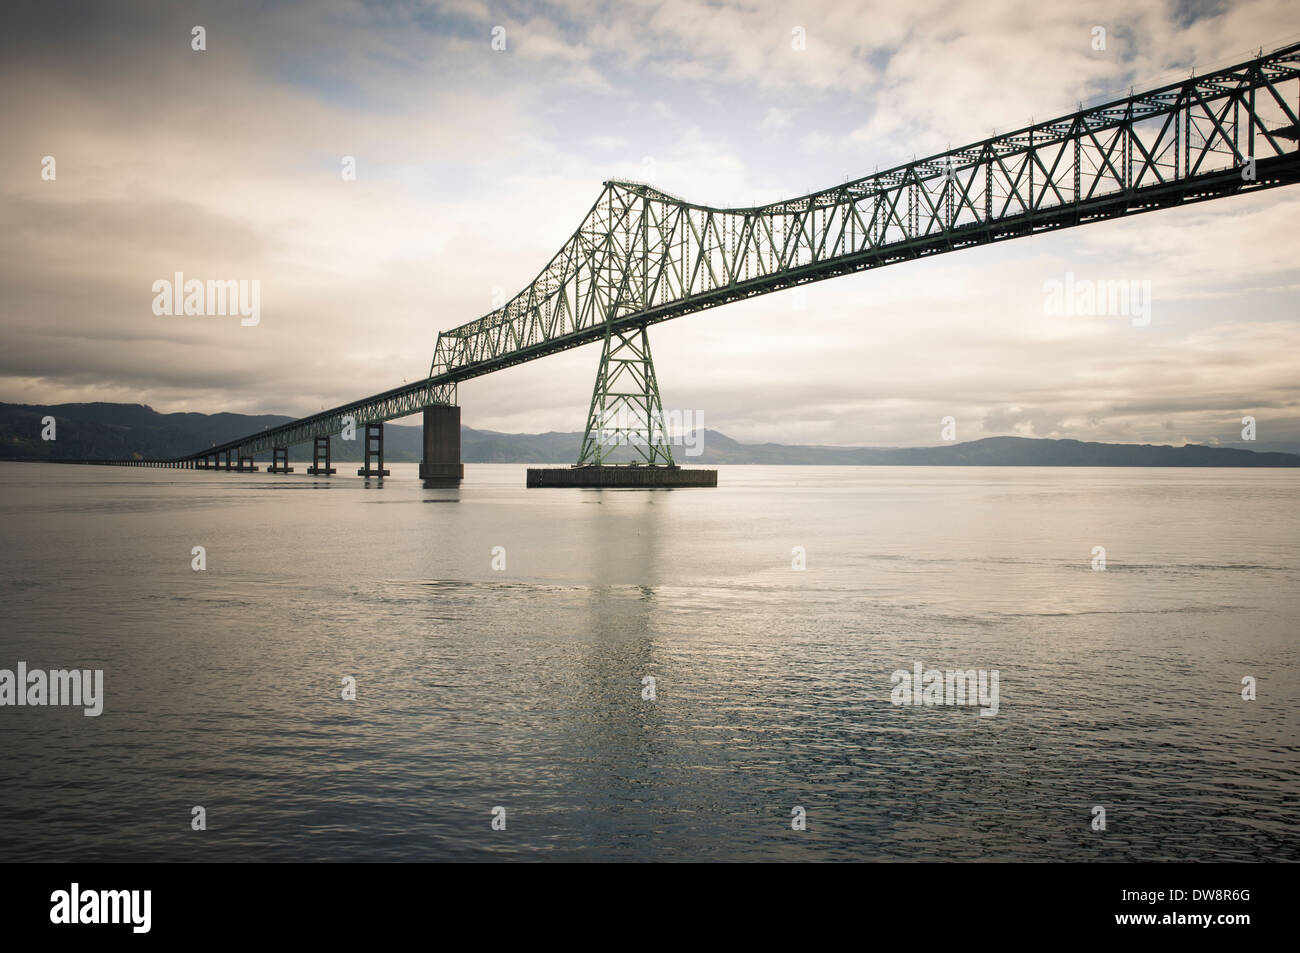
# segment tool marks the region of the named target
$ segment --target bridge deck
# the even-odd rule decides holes
[[[608,331],[642,326],[813,281],[1079,225],[1287,185],[1300,179],[1297,131],[1300,127],[1300,43],[1246,62],[1063,116],[794,199],[752,208],[724,209],[692,204],[645,185],[610,180],[583,222],[534,282],[496,311],[439,335],[428,378],[191,454],[186,461],[236,451],[244,455],[298,444],[354,426],[409,416],[429,406],[454,403],[458,382],[602,339]]]

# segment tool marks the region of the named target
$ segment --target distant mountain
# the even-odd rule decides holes
[[[263,415],[178,413],[160,414],[145,405],[108,403],[74,403],[55,405],[24,405],[0,403],[0,459],[115,459],[124,458],[163,459],[185,455],[247,435],[252,432],[290,422],[295,418],[281,415]],[[385,459],[394,462],[419,461],[422,449],[421,427],[387,426],[385,432]],[[361,460],[363,433],[354,441],[333,441],[331,458],[345,462]],[[47,442],[41,439],[41,419],[48,415],[56,419],[56,440]],[[312,447],[306,443],[289,454],[295,460],[310,460]]]
[[[673,451],[682,465],[750,464],[805,465],[1212,467],[1300,467],[1300,455],[1273,451],[1263,452],[1235,447],[1140,445],[1013,437],[992,437],[962,443],[922,448],[879,448],[739,443],[718,431],[705,430],[700,456],[686,456],[679,441]],[[287,416],[189,413],[161,414],[144,405],[101,403],[48,405],[0,404],[0,460],[160,458],[178,457],[292,420]],[[572,464],[581,448],[582,433],[508,434],[462,427],[462,460],[467,463]],[[387,424],[385,430],[386,462],[418,462],[422,455],[421,427]],[[346,462],[362,459],[362,438],[353,441],[333,440],[332,459]],[[41,440],[41,419],[48,415],[56,419],[56,441]],[[299,461],[310,459],[311,445],[291,447],[290,458]]]
[[[883,449],[877,448],[789,447],[773,444],[748,447],[733,442],[735,456],[753,456],[752,462],[781,464],[796,463],[931,466],[1074,466],[1139,467],[1300,467],[1300,455],[1274,452],[1259,453],[1248,450],[1192,445],[1177,447],[1162,445],[1111,444],[1064,439],[1040,439],[1016,437],[991,437],[967,442],[936,447]],[[738,462],[725,459],[732,454],[724,452],[715,457],[716,462]],[[710,442],[707,434],[704,443],[707,449]]]

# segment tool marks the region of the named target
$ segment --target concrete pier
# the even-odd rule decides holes
[[[275,447],[273,450],[273,461],[271,466],[267,470],[268,473],[290,473],[294,472],[293,468],[288,465],[288,447]]]
[[[429,483],[457,483],[464,478],[464,468],[461,462],[460,406],[434,405],[424,409],[423,458],[419,468],[419,478]]]
[[[322,475],[329,476],[338,471],[331,466],[330,451],[330,436],[315,437],[313,456],[313,465],[306,470],[309,475]]]
[[[717,487],[717,470],[685,469],[679,467],[655,466],[607,465],[599,466],[528,468],[526,487],[664,488]]]
[[[364,448],[364,466],[357,471],[358,475],[369,478],[373,477],[382,478],[389,475],[391,471],[383,468],[383,422],[378,423],[367,423],[365,427]]]

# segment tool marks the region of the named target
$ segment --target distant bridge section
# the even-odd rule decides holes
[[[404,417],[431,406],[454,404],[458,382],[672,318],[818,280],[952,251],[1114,218],[1291,184],[1300,180],[1300,43],[1254,59],[974,143],[794,199],[750,208],[717,208],[694,204],[644,184],[609,180],[578,228],[533,282],[497,310],[438,335],[429,378],[193,454],[190,460],[234,450],[242,455],[295,444],[342,431],[349,417],[356,425]]]

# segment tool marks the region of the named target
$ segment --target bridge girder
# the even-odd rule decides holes
[[[194,454],[235,449],[250,453],[341,431],[349,416],[357,425],[407,416],[433,404],[454,403],[456,383],[631,329],[796,285],[927,256],[1110,218],[1300,182],[1297,134],[1300,129],[1300,43],[1243,63],[1088,108],[796,198],[747,208],[717,208],[688,202],[646,184],[608,180],[581,224],[537,277],[500,308],[438,335],[427,379]],[[1243,173],[1253,161],[1254,179]]]

